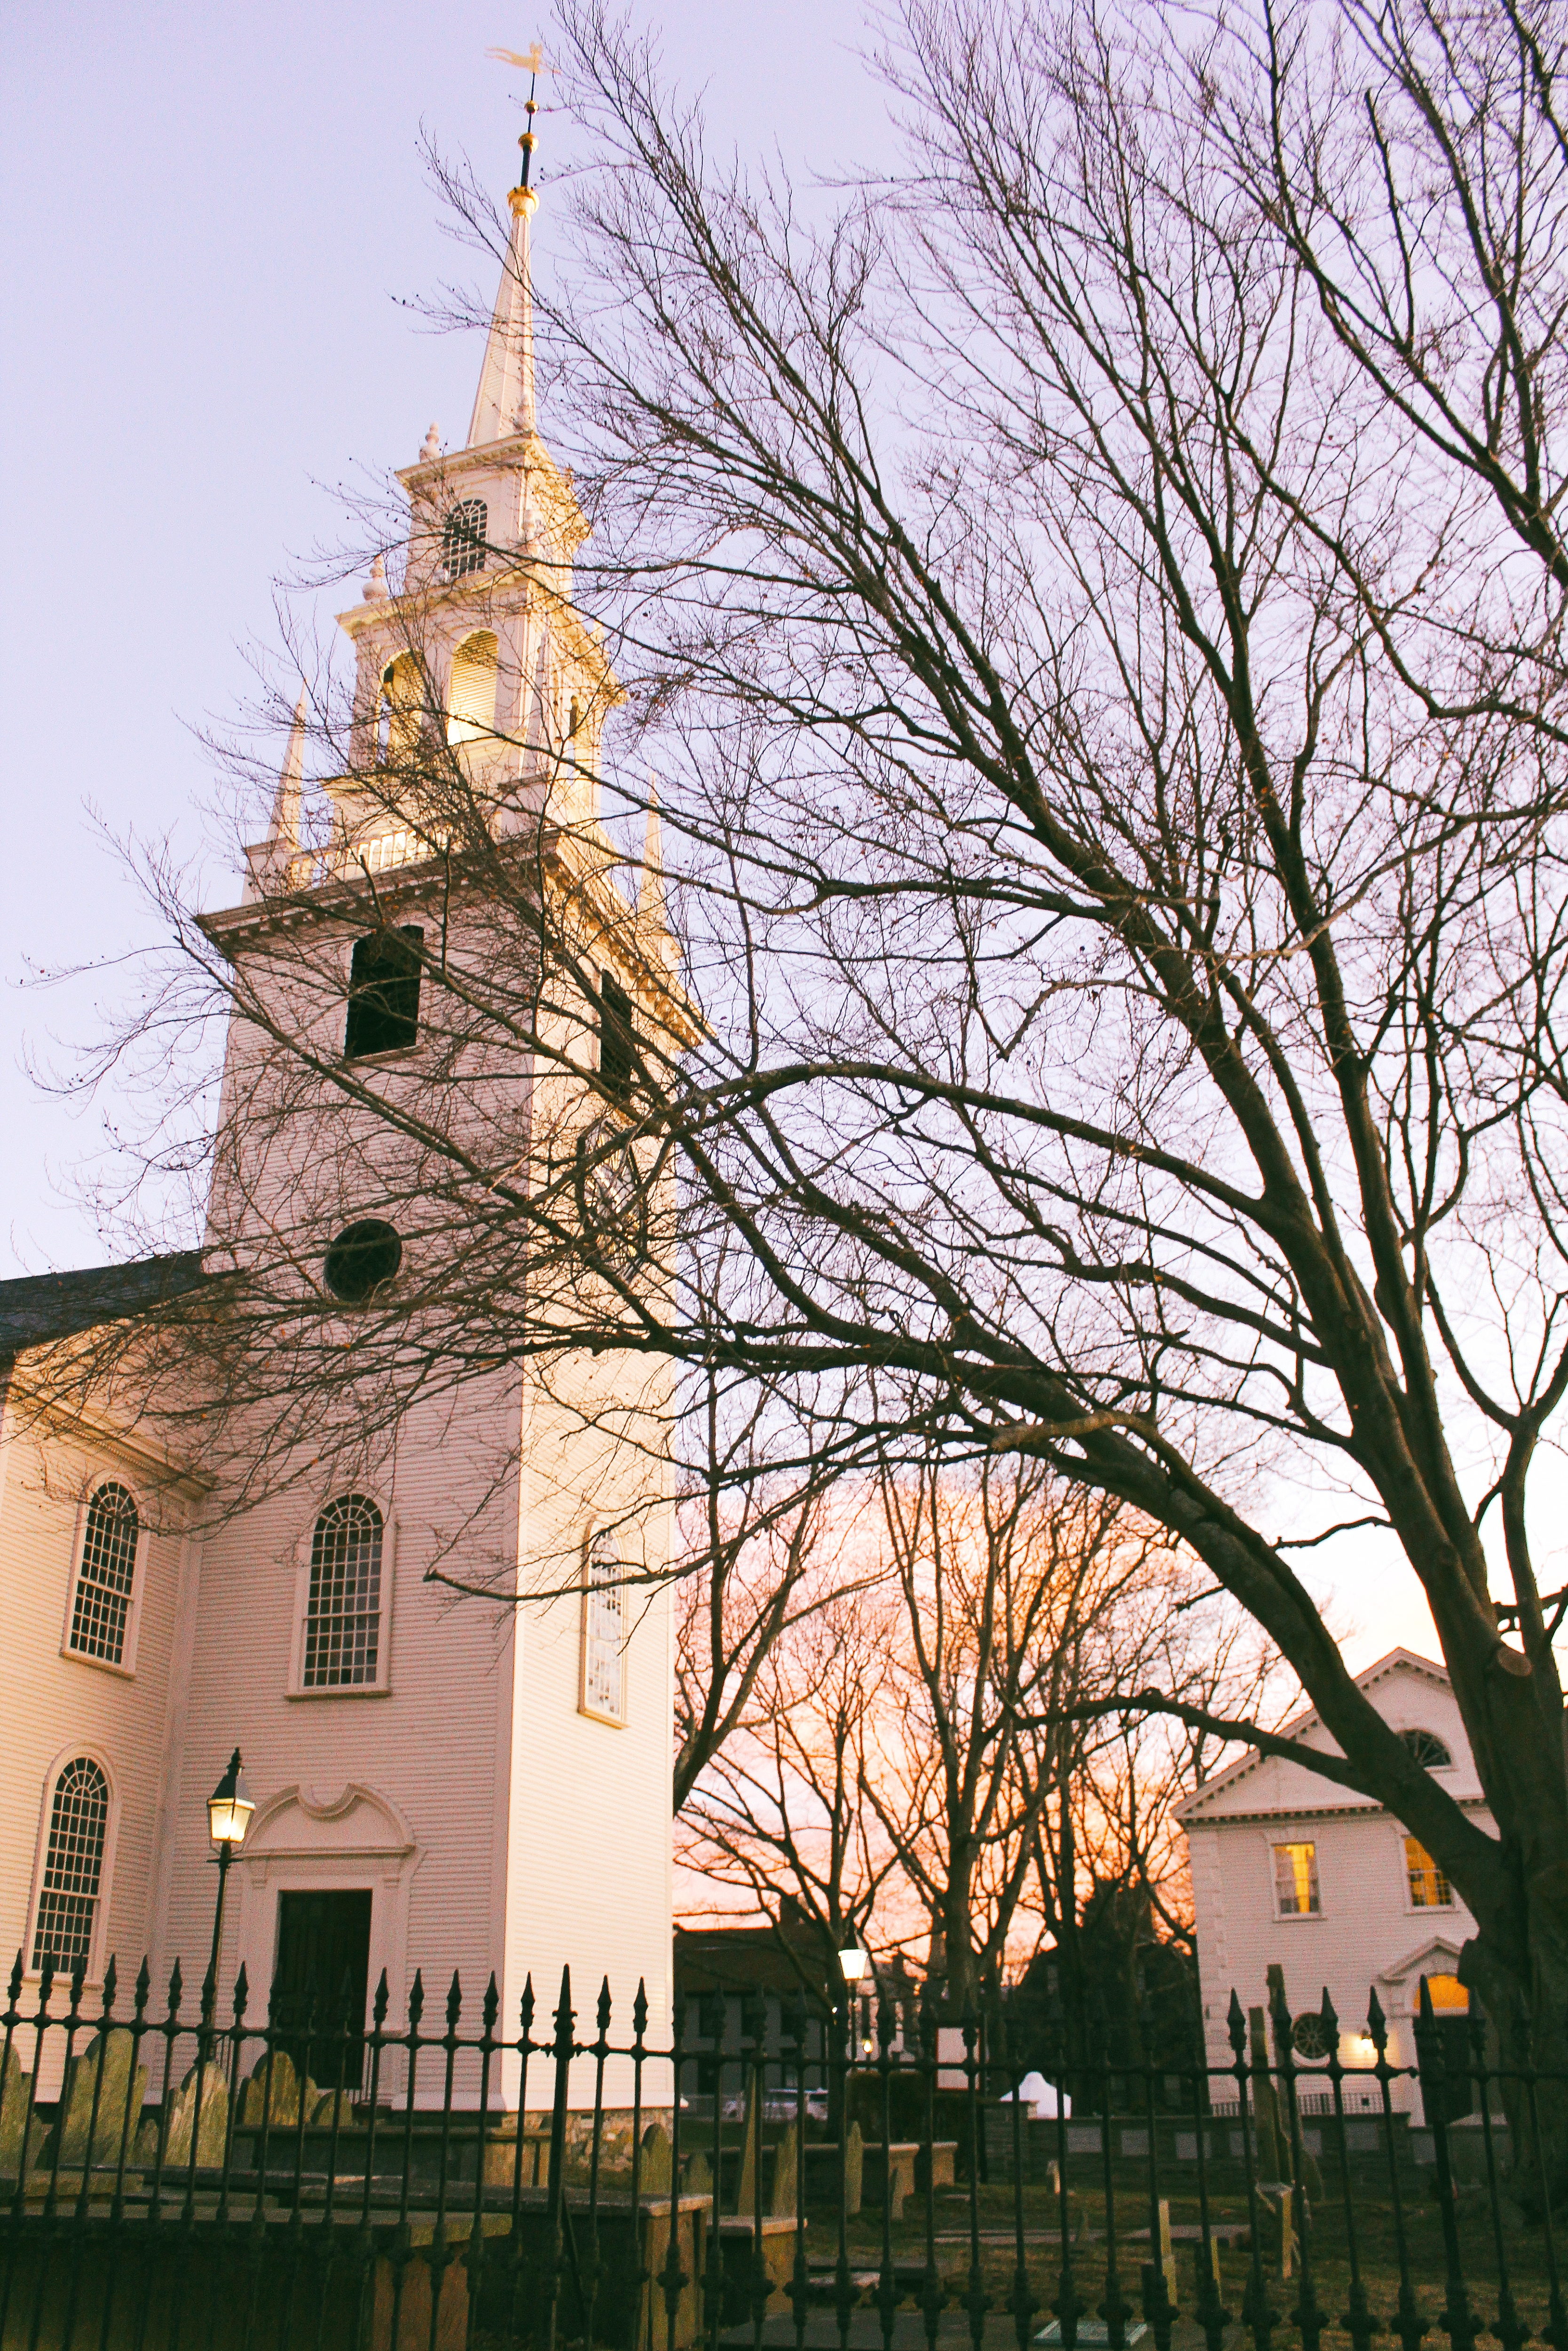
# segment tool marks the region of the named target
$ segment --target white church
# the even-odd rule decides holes
[[[213,1932],[216,1885],[206,1801],[236,1748],[255,1808],[228,1877],[219,1975],[221,2012],[243,1963],[256,2014],[271,1988],[345,1977],[368,2000],[384,1969],[397,2022],[415,1969],[436,2011],[455,1969],[473,2015],[493,1971],[509,2031],[529,1970],[547,2012],[565,1962],[587,2002],[607,1974],[623,2014],[643,1979],[655,2033],[667,2022],[672,1957],[672,1614],[657,1575],[671,1555],[671,1478],[654,1386],[628,1399],[616,1359],[473,1368],[455,1393],[419,1397],[347,1482],[300,1446],[245,1508],[218,1488],[201,1446],[105,1393],[39,1414],[34,1388],[44,1358],[280,1243],[350,1349],[361,1317],[421,1277],[419,1201],[390,1160],[385,1120],[359,1118],[340,1075],[398,1103],[413,1100],[444,1040],[435,931],[455,978],[486,927],[472,893],[453,915],[450,869],[395,792],[364,789],[437,696],[448,745],[505,839],[549,845],[540,886],[570,896],[598,990],[559,1011],[549,1068],[522,1055],[464,1061],[463,1113],[524,1163],[541,1132],[609,1134],[632,1023],[675,1050],[695,1033],[658,883],[656,838],[630,873],[600,820],[597,781],[603,716],[620,696],[600,636],[572,604],[572,558],[589,526],[536,427],[527,160],[511,204],[511,241],[465,446],[444,453],[434,426],[417,462],[398,475],[410,506],[407,549],[342,618],[357,663],[357,769],[326,784],[331,827],[301,840],[302,735],[291,742],[269,837],[252,850],[241,902],[204,918],[206,934],[259,1005],[318,974],[316,1000],[287,1009],[327,1075],[313,1088],[308,1056],[289,1056],[287,1108],[265,1092],[267,1039],[238,1011],[229,1026],[214,1186],[201,1251],[0,1284],[0,1532],[8,1628],[0,1667],[0,1951],[19,1951],[30,2001],[43,1970],[86,1969],[88,2013],[111,1953],[125,1986],[146,1954],[158,1991],[179,1956],[193,2009]],[[490,1598],[456,1600],[425,1571],[482,1552]],[[278,961],[303,936],[314,960]]]

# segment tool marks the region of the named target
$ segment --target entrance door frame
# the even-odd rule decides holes
[[[388,2022],[402,2022],[408,1989],[408,1921],[412,1881],[423,1855],[405,1814],[379,1790],[351,1782],[336,1796],[323,1801],[297,1785],[283,1789],[259,1805],[238,1858],[243,1882],[235,1966],[243,1962],[262,2014],[277,1958],[280,1909],[277,1896],[285,1891],[371,1890],[371,1903],[366,2019],[383,1968],[392,1999]]]

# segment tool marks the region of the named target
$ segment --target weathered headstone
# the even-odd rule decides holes
[[[770,2189],[769,2210],[774,2217],[795,2218],[797,2213],[799,2181],[798,2125],[791,2121],[779,2142],[775,2152]]]
[[[160,2126],[156,2116],[148,2116],[141,2124],[137,2133],[132,2152],[135,2168],[146,2171],[152,2171],[158,2162]]]
[[[1169,2199],[1161,2198],[1157,2203],[1157,2241],[1155,2248],[1155,2257],[1165,2277],[1169,2306],[1173,2311],[1177,2308],[1179,2301],[1176,2262],[1173,2246]]]
[[[238,2116],[240,2126],[260,2129],[265,2120],[271,2128],[297,2126],[300,2112],[300,2092],[297,2072],[287,2052],[279,2050],[267,2055],[241,2086]]]
[[[193,2158],[198,2168],[222,2167],[226,2148],[229,2104],[228,2087],[222,2064],[211,2060],[194,2068],[186,2076],[171,2100],[165,2160],[166,2168],[188,2168]]]
[[[856,2122],[851,2125],[845,2138],[843,2162],[844,2206],[847,2215],[853,2218],[861,2212],[862,2200],[863,2154],[863,2138],[860,2125]]]
[[[1258,2005],[1248,2011],[1257,2172],[1261,2180],[1277,2181],[1286,2177],[1284,2147],[1281,2143],[1276,2090],[1270,2073],[1265,2011]]]
[[[28,2160],[35,2163],[44,2134],[42,2125],[36,2117],[27,2128],[32,2078],[24,2069],[14,2046],[5,2051],[4,2070],[0,2076],[0,2174],[15,2178],[21,2165],[24,2136],[28,2137]]]
[[[672,2183],[672,2150],[670,2137],[662,2126],[652,2122],[643,2132],[641,2144],[640,2188],[643,2192],[668,2193]]]
[[[700,2148],[684,2159],[680,2193],[691,2196],[711,2196],[713,2189],[712,2174],[706,2154]]]
[[[760,2103],[756,2097],[754,2086],[749,2088],[746,2098],[742,2158],[736,2206],[737,2212],[743,2215],[754,2214],[759,2167],[761,2118]]]
[[[308,2115],[310,2127],[320,2130],[331,2130],[335,2121],[340,2130],[351,2127],[354,2118],[354,2095],[346,2088],[340,2091],[328,2091],[319,2095]]]
[[[68,2065],[60,2103],[59,2165],[65,2169],[118,2163],[122,2140],[139,2121],[147,2079],[146,2068],[135,2063],[136,2038],[128,2028],[117,2028],[95,2037]]]

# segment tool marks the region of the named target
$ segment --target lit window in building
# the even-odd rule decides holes
[[[1405,1841],[1406,1865],[1411,1903],[1414,1907],[1451,1907],[1453,1901],[1451,1887],[1445,1873],[1416,1838],[1406,1837]]]
[[[1274,1848],[1276,1895],[1280,1916],[1302,1916],[1319,1913],[1321,1907],[1315,1844],[1309,1841],[1278,1844]]]

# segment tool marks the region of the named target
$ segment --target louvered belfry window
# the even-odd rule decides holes
[[[486,500],[475,498],[458,502],[449,512],[443,526],[441,544],[441,572],[448,582],[478,571],[485,564],[486,549],[487,508]]]
[[[607,1529],[596,1531],[589,1542],[584,1595],[582,1704],[585,1710],[619,1721],[624,1719],[625,1569],[612,1534]]]
[[[132,1596],[140,1523],[136,1502],[124,1486],[110,1481],[97,1488],[89,1505],[68,1646],[75,1653],[115,1665],[122,1663]]]
[[[109,1808],[109,1788],[101,1768],[89,1757],[78,1757],[65,1765],[57,1780],[51,1806],[46,1856],[34,1938],[32,1962],[35,1970],[49,1960],[58,1969],[89,1958],[93,1926],[99,1892]]]
[[[494,632],[481,631],[465,640],[457,648],[454,657],[448,697],[448,737],[453,744],[491,737],[495,727],[498,670],[498,641]]]
[[[302,1681],[306,1688],[373,1686],[378,1679],[381,1643],[381,1593],[383,1522],[379,1508],[364,1495],[350,1494],[329,1503],[318,1517],[313,1535]]]

